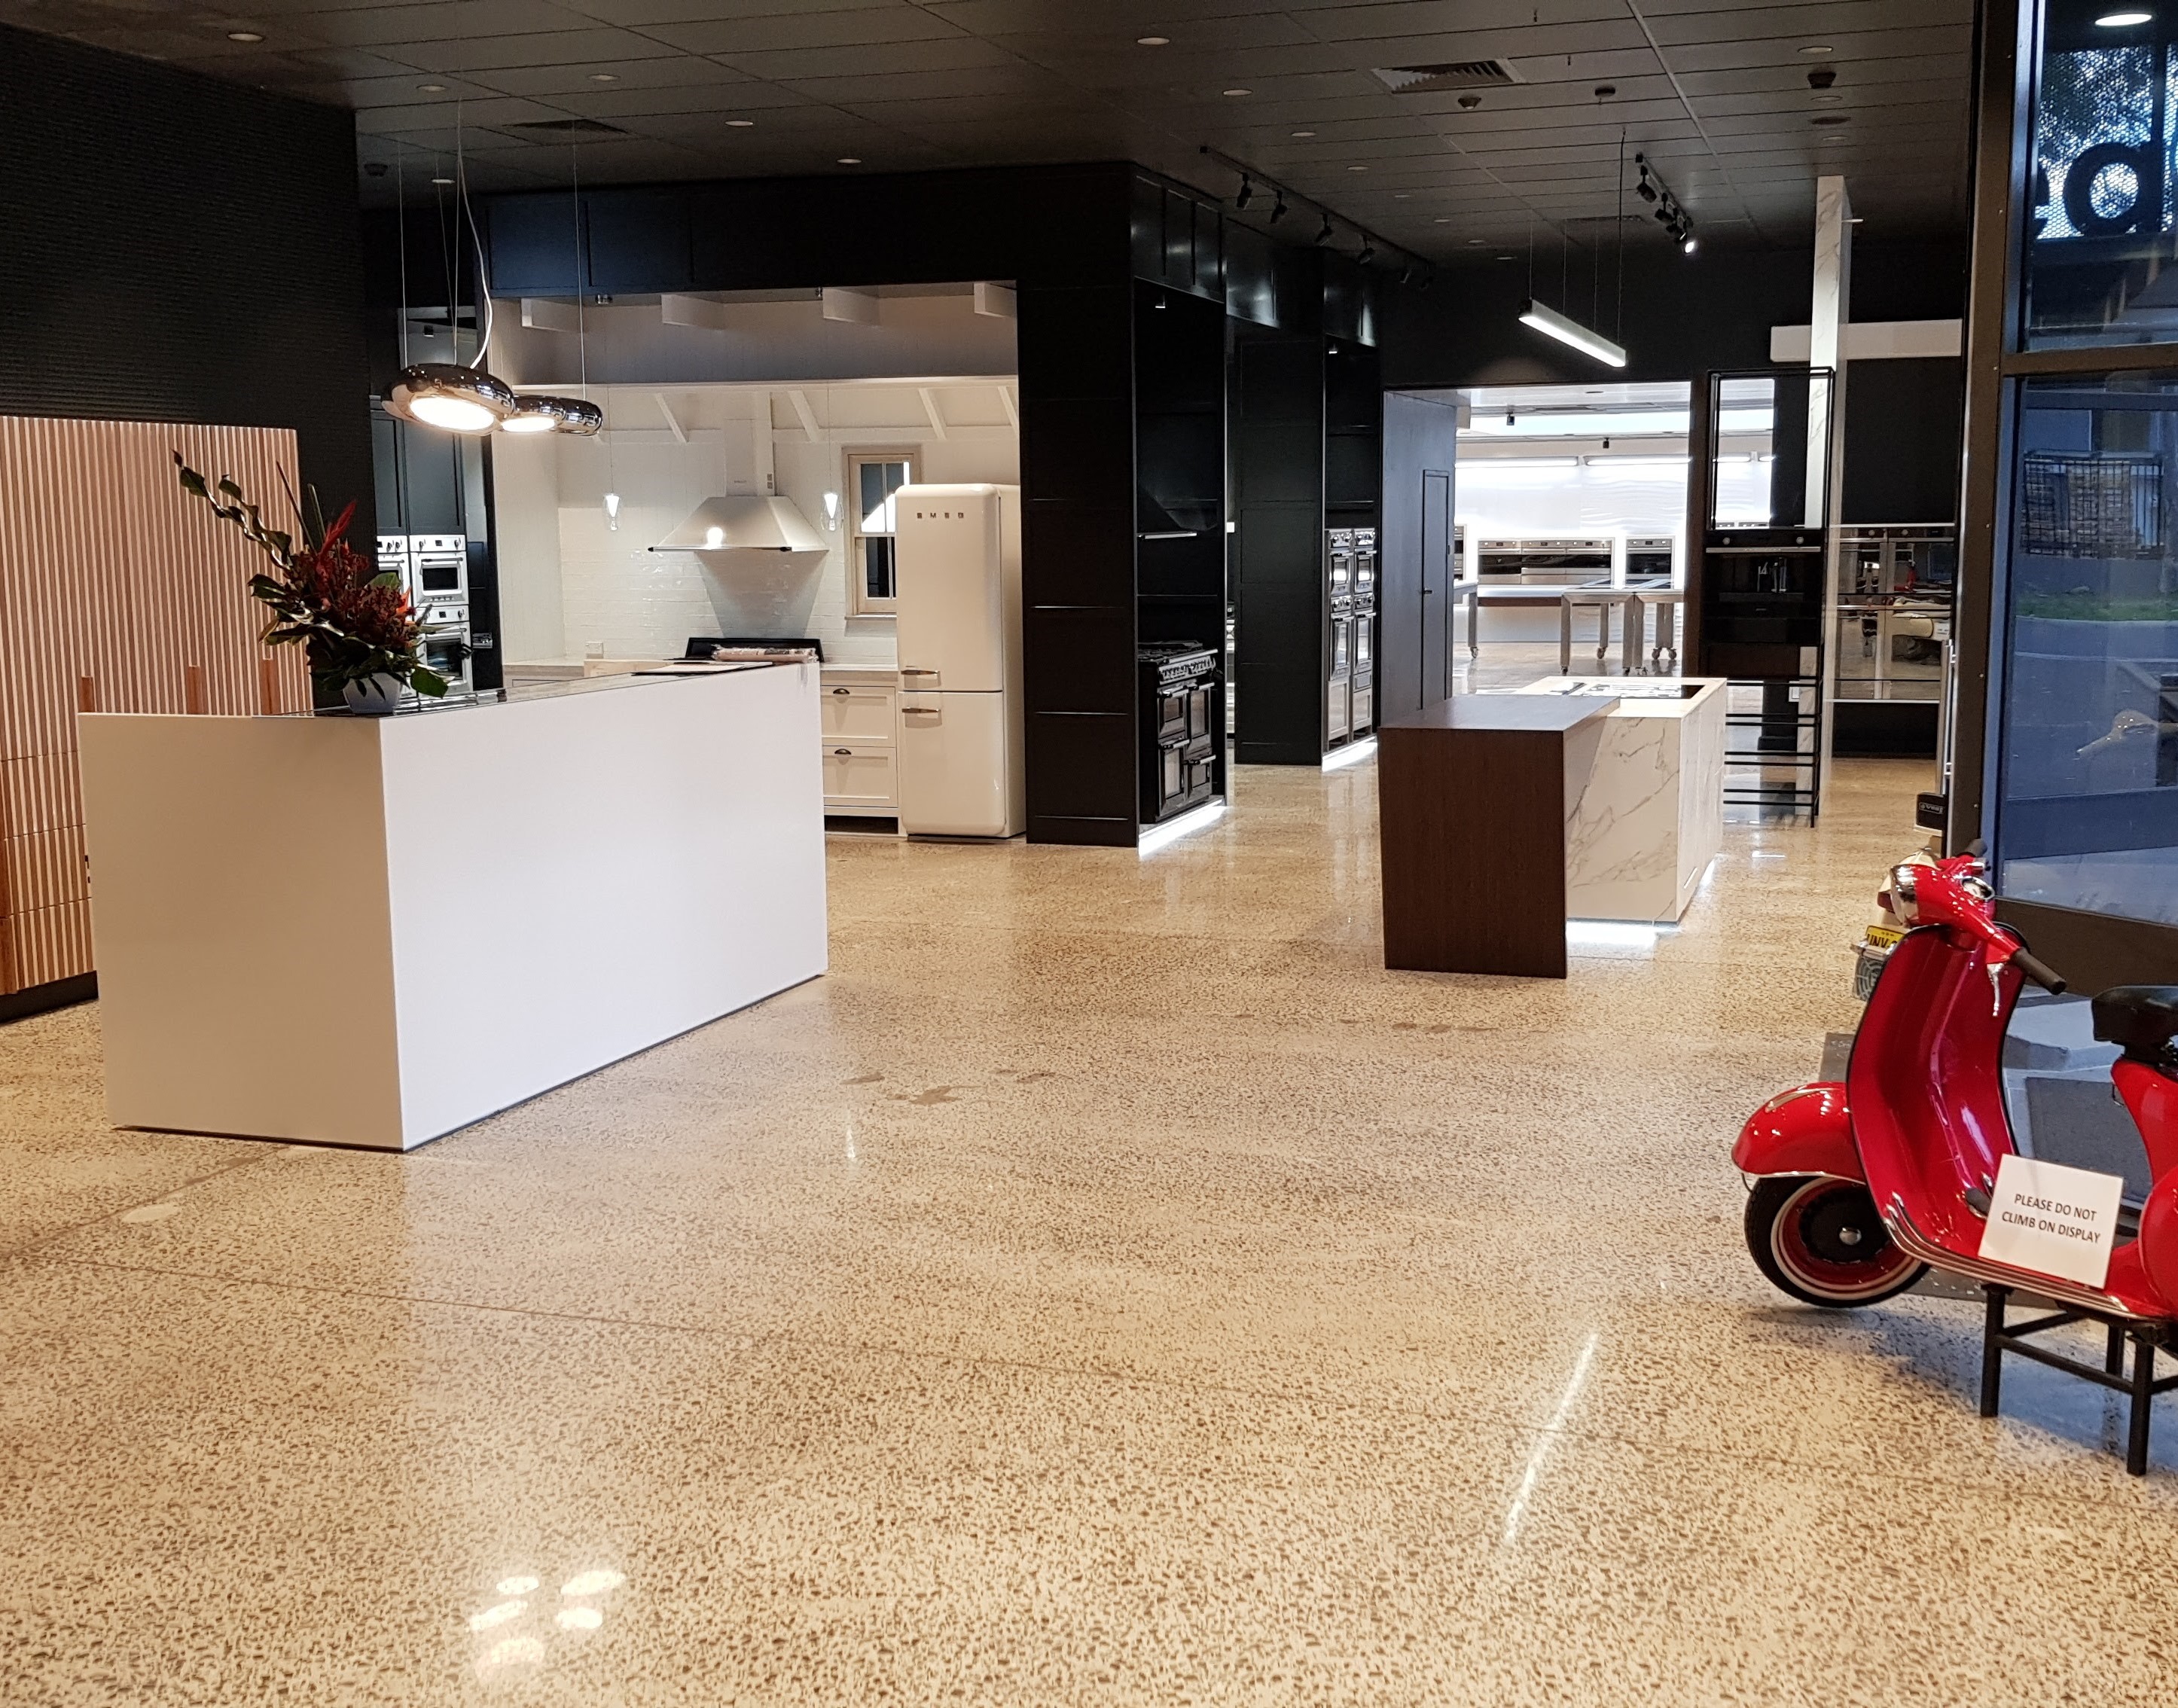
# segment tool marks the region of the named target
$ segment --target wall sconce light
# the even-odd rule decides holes
[[[610,528],[617,532],[619,513],[621,501],[621,495],[616,491],[608,490],[604,495],[604,506]]]
[[[840,495],[837,491],[829,490],[823,494],[823,505],[825,520],[825,526],[828,531],[837,532],[840,501]]]

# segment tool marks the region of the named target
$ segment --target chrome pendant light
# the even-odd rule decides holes
[[[484,272],[483,251],[468,197],[465,167],[457,120],[456,196],[476,255],[477,302],[481,336],[476,355],[470,363],[408,364],[398,373],[383,403],[386,412],[399,419],[466,435],[487,434],[516,413],[519,402],[512,389],[484,369],[493,331],[493,307]],[[459,260],[457,253],[453,277],[448,281],[449,314],[453,336],[458,337]],[[402,310],[405,343],[407,308],[405,284],[405,208],[402,211],[404,283]]]
[[[538,394],[513,394],[513,411],[498,423],[499,430],[510,434],[523,435],[555,432],[577,436],[589,436],[599,432],[604,424],[603,412],[598,406],[584,399]]]
[[[515,392],[502,382],[479,367],[446,364],[419,364],[402,370],[383,403],[387,413],[401,419],[448,431],[473,435],[487,433],[504,422],[518,407]]]
[[[513,410],[498,423],[498,430],[512,435],[558,434],[586,437],[598,434],[605,425],[604,410],[587,398],[533,393],[515,393]],[[579,236],[577,249],[577,298],[584,391],[588,390],[586,327],[581,325],[583,293],[579,276],[581,259]],[[577,220],[579,231],[579,165],[575,169]]]

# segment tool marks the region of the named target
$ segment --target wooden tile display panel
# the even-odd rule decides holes
[[[0,416],[0,995],[92,971],[74,720],[81,709],[246,715],[308,708],[308,676],[297,650],[260,646],[261,611],[246,593],[262,557],[178,486],[170,457],[175,449],[207,476],[231,475],[277,525],[289,525],[285,493],[296,481],[295,435],[289,430]]]

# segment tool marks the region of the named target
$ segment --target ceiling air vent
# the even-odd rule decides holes
[[[618,135],[629,134],[621,128],[589,118],[572,118],[550,120],[512,123],[500,128],[508,130],[544,134]]]
[[[1524,81],[1508,60],[1486,59],[1404,67],[1374,68],[1373,74],[1394,92],[1413,93],[1508,85]]]

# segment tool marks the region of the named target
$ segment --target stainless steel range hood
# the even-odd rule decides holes
[[[810,524],[791,499],[777,496],[715,496],[702,502],[682,523],[648,550],[654,551],[716,551],[824,552],[829,549],[823,535]]]

